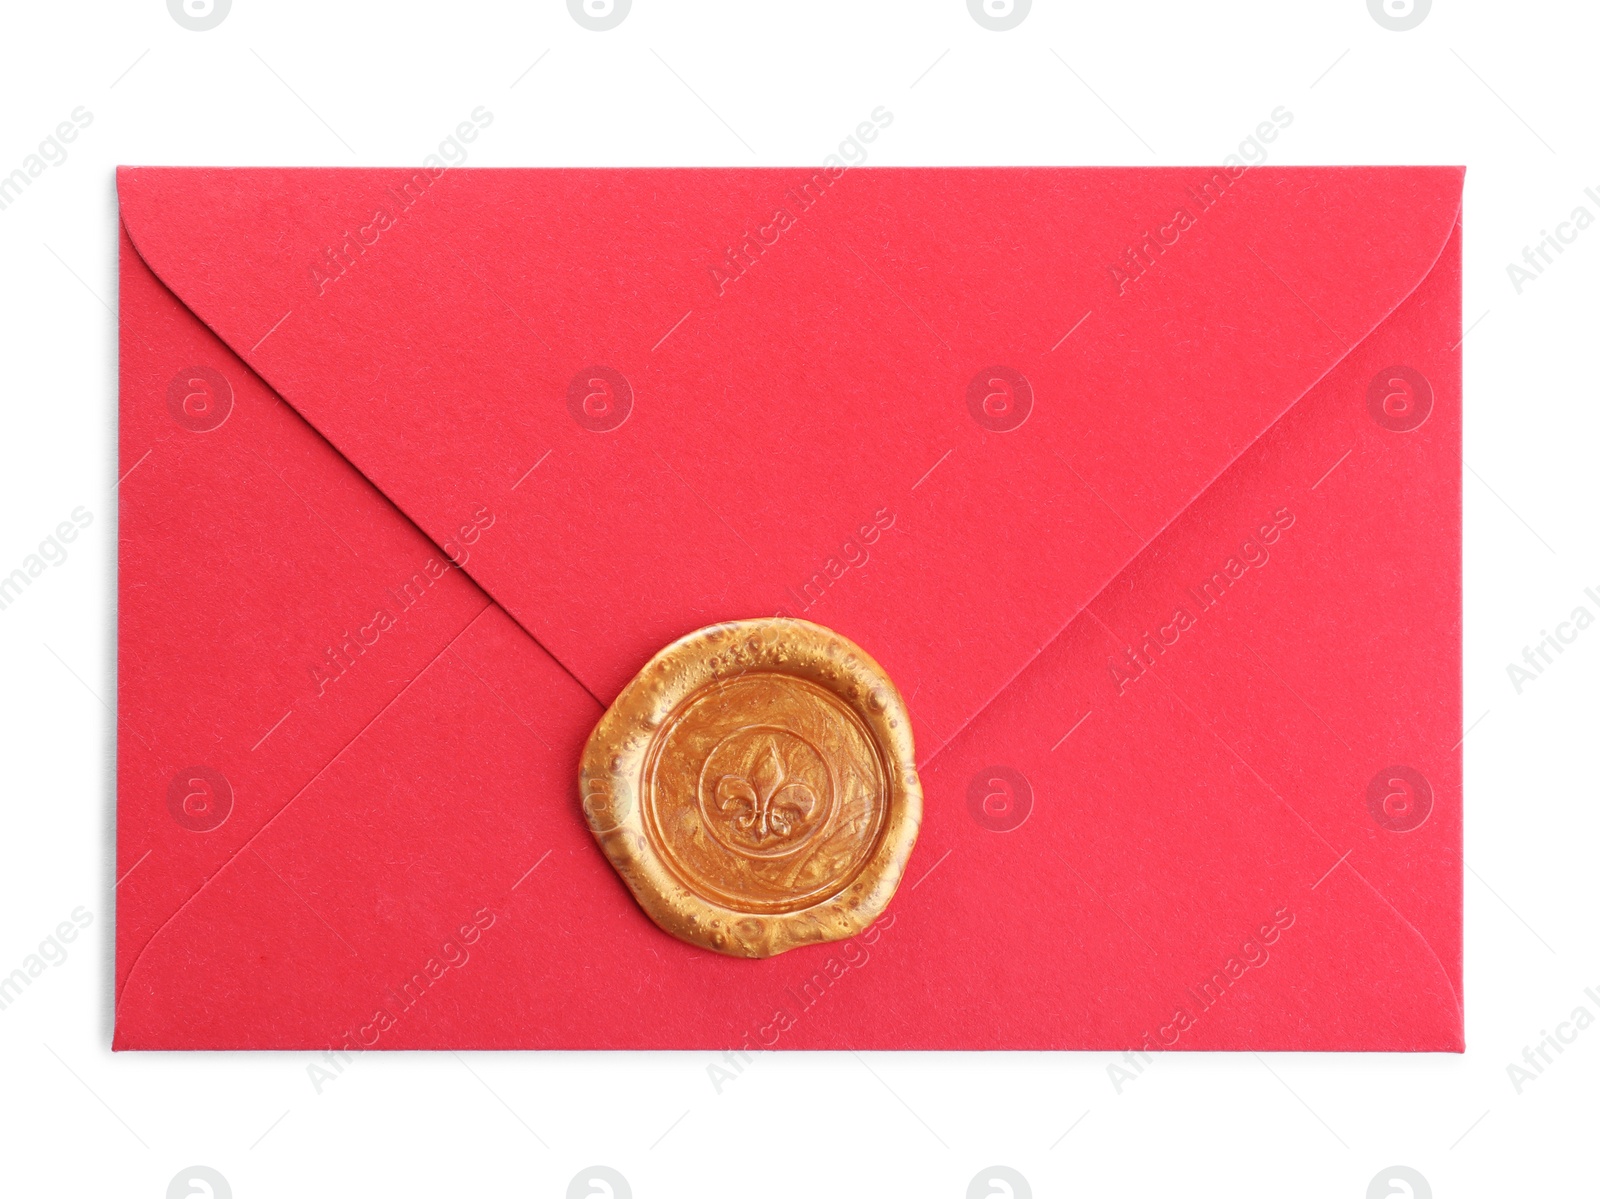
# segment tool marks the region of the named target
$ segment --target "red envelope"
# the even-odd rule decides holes
[[[1461,1050],[1460,169],[1259,167],[1255,169],[243,170],[123,168],[116,1047],[124,1048],[657,1048]],[[586,831],[574,785],[580,748],[604,707],[656,649],[703,624],[777,613],[804,616],[859,642],[894,676],[912,710],[927,811],[906,879],[885,917],[859,938],[751,962],[680,944],[646,919]]]

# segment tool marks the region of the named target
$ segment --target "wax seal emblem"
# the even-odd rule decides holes
[[[880,666],[852,642],[818,625],[785,617],[713,624],[662,649],[624,689],[591,734],[581,762],[580,793],[584,816],[604,853],[652,920],[677,938],[731,956],[762,958],[803,945],[850,938],[883,913],[902,877],[920,824],[922,799],[908,714],[900,695]]]

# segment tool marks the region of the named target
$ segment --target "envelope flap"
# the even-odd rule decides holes
[[[124,223],[142,256],[169,287],[603,701],[662,643],[713,620],[785,611],[829,625],[871,649],[911,699],[924,761],[967,722],[1156,534],[1424,279],[1456,223],[1462,176],[1456,168],[1272,168],[1240,169],[270,170],[123,168],[118,177]],[[473,513],[485,505],[498,515],[493,538],[479,538]]]

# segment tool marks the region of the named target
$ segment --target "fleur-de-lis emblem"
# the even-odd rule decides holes
[[[792,835],[800,823],[812,815],[819,803],[817,796],[805,782],[791,778],[775,740],[769,736],[757,749],[748,775],[728,774],[718,780],[715,791],[716,804],[719,811],[732,816],[734,824],[743,835],[756,845],[782,840]]]

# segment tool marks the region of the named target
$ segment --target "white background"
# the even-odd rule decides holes
[[[1014,30],[986,30],[960,0],[640,1],[614,30],[586,30],[559,0],[441,4],[239,0],[213,30],[184,29],[160,0],[11,0],[0,19],[0,174],[9,173],[78,105],[94,122],[0,217],[0,574],[9,573],[78,505],[94,513],[90,529],[0,617],[0,975],[16,967],[77,906],[93,913],[92,927],[0,1017],[0,1193],[163,1197],[180,1169],[201,1162],[221,1172],[235,1196],[562,1196],[583,1166],[611,1164],[640,1196],[963,1196],[981,1167],[1008,1163],[1041,1195],[1291,1194],[1361,1199],[1381,1170],[1400,1162],[1422,1173],[1435,1196],[1594,1193],[1600,1026],[1588,1031],[1519,1095],[1506,1067],[1581,1003],[1600,1017],[1600,938],[1596,935],[1596,628],[1518,695],[1505,667],[1600,586],[1595,527],[1595,334],[1600,228],[1588,231],[1519,296],[1505,268],[1580,203],[1600,218],[1594,83],[1600,12],[1593,4],[1442,1],[1411,31],[1384,29],[1361,0],[1232,3],[1041,0]],[[1274,163],[1467,163],[1466,219],[1466,889],[1468,1045],[1465,1056],[1165,1055],[1118,1094],[1104,1054],[765,1054],[718,1095],[707,1074],[713,1054],[365,1054],[318,1094],[307,1075],[312,1054],[110,1054],[114,720],[116,164],[416,164],[479,104],[496,118],[470,150],[473,165],[816,164],[880,104],[895,120],[869,151],[874,164],[1165,164],[1220,161],[1279,104],[1295,119],[1270,150]]]

